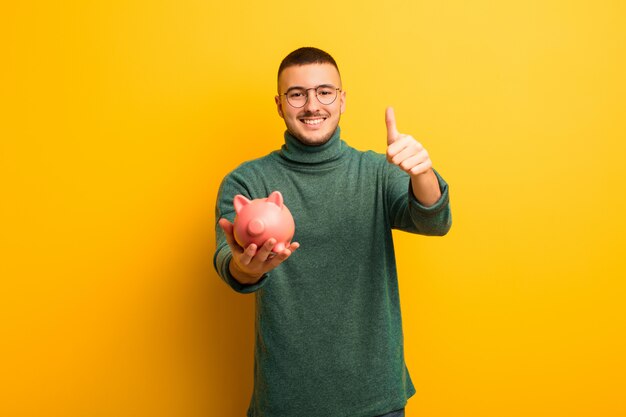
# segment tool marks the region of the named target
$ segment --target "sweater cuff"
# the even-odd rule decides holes
[[[433,168],[433,171],[435,174],[438,182],[441,195],[438,201],[431,206],[425,206],[419,202],[412,191],[412,187],[411,180],[409,182],[409,198],[410,204],[420,211],[426,214],[433,214],[437,213],[447,206],[449,200],[448,185],[442,177]]]
[[[246,294],[255,292],[264,286],[267,282],[268,277],[269,277],[267,273],[262,276],[259,281],[253,284],[243,284],[236,280],[231,273],[229,267],[230,262],[232,258],[232,254],[228,254],[225,258],[222,271],[222,275],[227,284],[235,291],[239,293]]]

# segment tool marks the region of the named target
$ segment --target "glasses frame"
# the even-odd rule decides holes
[[[299,87],[294,87],[289,89],[284,93],[278,95],[280,96],[285,96],[286,101],[291,107],[296,108],[300,108],[304,107],[308,103],[309,97],[308,90],[315,90],[315,96],[319,103],[323,105],[331,105],[337,98],[339,94],[337,94],[343,90],[339,87],[335,87],[331,85],[319,85],[319,86],[303,89],[305,93],[305,99],[304,103],[300,106],[296,106],[292,104],[289,100],[287,96],[290,90],[295,89],[299,89]],[[330,103],[323,103],[320,99],[318,95],[317,89],[322,87],[327,88],[334,88],[337,93]]]

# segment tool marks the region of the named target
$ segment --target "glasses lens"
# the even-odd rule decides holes
[[[313,89],[293,88],[286,93],[286,97],[289,104],[293,107],[298,108],[303,107],[307,103],[308,97],[308,91]],[[317,98],[321,104],[326,105],[332,104],[335,100],[337,96],[337,88],[326,86],[320,86],[315,89]]]
[[[332,87],[320,86],[316,90],[317,97],[321,104],[328,105],[334,102],[336,98],[337,94],[337,89]]]
[[[291,89],[286,95],[287,100],[290,105],[297,108],[304,106],[307,100],[307,94],[306,90],[302,89]]]

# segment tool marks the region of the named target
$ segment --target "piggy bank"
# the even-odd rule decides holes
[[[241,195],[235,195],[234,200],[234,206],[236,213],[233,232],[236,242],[244,248],[253,243],[260,247],[270,238],[274,238],[277,242],[271,251],[277,253],[288,247],[295,232],[295,226],[293,218],[289,210],[284,204],[282,194],[278,191],[274,191],[266,198],[250,200]]]

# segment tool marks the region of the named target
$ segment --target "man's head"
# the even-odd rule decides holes
[[[281,63],[278,73],[278,94],[275,99],[279,115],[283,118],[289,132],[304,144],[317,146],[325,143],[331,138],[337,127],[342,113],[345,109],[345,93],[342,89],[339,71],[335,60],[327,53],[316,48],[305,47],[291,52]]]

